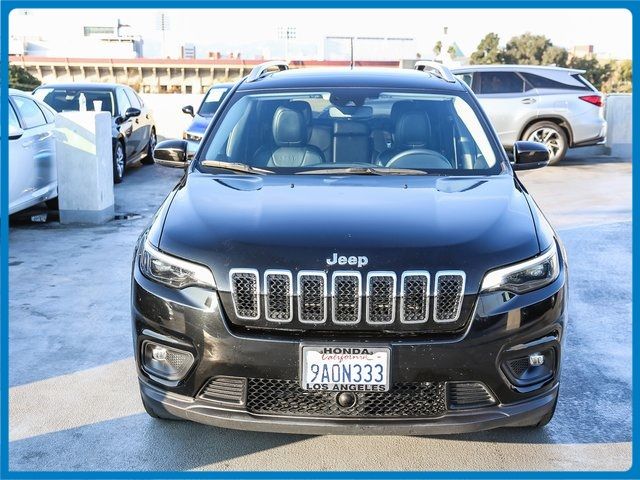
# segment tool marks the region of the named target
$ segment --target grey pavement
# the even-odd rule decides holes
[[[627,470],[631,464],[631,162],[603,157],[582,158],[578,150],[563,165],[526,173],[520,176],[558,230],[567,248],[570,265],[570,321],[564,357],[560,402],[554,420],[544,429],[500,429],[476,434],[430,437],[295,436],[226,430],[185,422],[162,422],[146,416],[139,399],[132,352],[129,309],[129,272],[134,242],[161,201],[179,179],[182,172],[155,166],[129,168],[123,184],[116,186],[116,211],[134,216],[98,227],[66,227],[52,221],[43,224],[15,223],[10,230],[9,286],[10,314],[10,469],[15,470],[353,470],[532,470]]]

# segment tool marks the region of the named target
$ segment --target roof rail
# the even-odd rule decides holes
[[[434,61],[420,60],[414,64],[414,69],[421,71],[425,71],[434,75],[446,81],[451,83],[455,83],[456,79],[449,69],[442,64]]]
[[[290,69],[286,61],[278,60],[273,61],[265,62],[258,65],[253,68],[247,77],[246,82],[252,82],[257,80],[262,77],[268,73],[275,71],[282,71]]]

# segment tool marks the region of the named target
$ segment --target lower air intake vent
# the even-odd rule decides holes
[[[258,319],[260,315],[258,272],[254,270],[245,269],[232,269],[230,272],[230,283],[232,296],[235,310],[238,318],[253,320]]]
[[[449,408],[454,409],[475,408],[493,405],[496,403],[495,398],[484,384],[477,382],[448,382],[448,394]]]
[[[246,388],[246,378],[219,376],[212,379],[201,392],[199,396],[202,399],[212,401],[241,405],[244,403]]]
[[[456,271],[443,271],[437,273],[435,281],[436,285],[435,296],[434,321],[439,322],[452,322],[458,319],[460,312],[464,293],[465,281],[465,276],[464,272]]]
[[[335,417],[396,417],[421,418],[438,416],[446,412],[445,383],[396,383],[389,392],[357,392],[357,400],[354,406],[346,408],[338,406],[336,399],[337,392],[306,391],[302,389],[296,381],[256,378],[248,378],[247,409],[251,413],[297,416]]]

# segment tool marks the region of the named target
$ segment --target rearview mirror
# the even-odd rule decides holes
[[[546,146],[541,143],[525,141],[517,141],[513,147],[513,159],[512,166],[514,170],[525,170],[541,168],[547,166],[549,162],[549,152]]]
[[[194,117],[195,115],[194,111],[193,106],[189,105],[182,107],[182,112],[191,116]]]
[[[155,162],[160,165],[175,168],[184,168],[188,165],[187,158],[187,151],[188,143],[184,140],[179,140],[166,140],[158,143],[153,152],[153,157]]]
[[[24,133],[23,129],[17,126],[13,125],[9,125],[9,129],[8,136],[9,140],[15,140],[21,138]]]

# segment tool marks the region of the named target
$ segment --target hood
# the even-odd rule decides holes
[[[365,275],[367,271],[462,270],[467,273],[467,293],[477,292],[481,279],[487,270],[537,255],[539,248],[531,212],[523,193],[516,188],[512,177],[508,174],[488,177],[328,176],[302,175],[207,175],[194,171],[177,191],[166,216],[159,247],[165,252],[207,265],[212,269],[219,289],[228,292],[228,273],[231,268],[281,269],[333,271],[326,263],[336,252],[338,256],[368,256],[368,264],[360,269]],[[359,267],[344,265],[340,269],[355,269]]]
[[[205,132],[211,120],[211,117],[206,117],[196,114],[193,119],[191,124],[189,126],[185,131],[190,133],[204,135]]]

